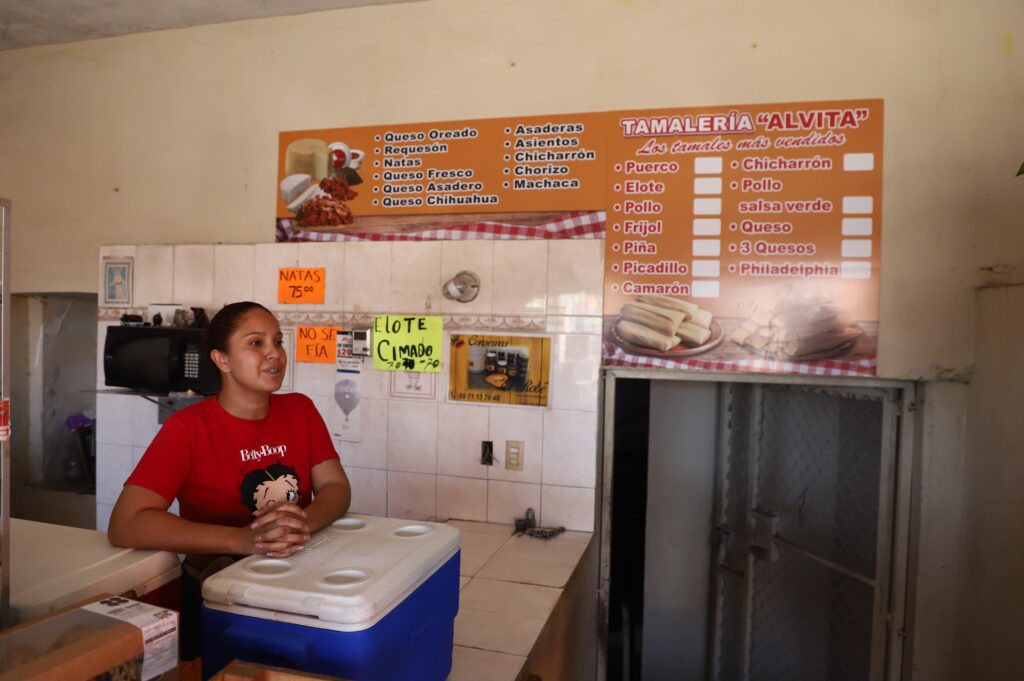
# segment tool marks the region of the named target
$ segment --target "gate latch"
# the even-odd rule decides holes
[[[750,550],[755,557],[773,563],[779,561],[779,555],[775,539],[779,532],[780,522],[779,515],[773,512],[760,509],[755,509],[752,513],[752,539]]]

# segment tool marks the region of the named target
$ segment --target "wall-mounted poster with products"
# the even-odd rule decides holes
[[[369,241],[388,240],[601,238],[604,230],[606,172],[600,150],[606,144],[608,117],[600,112],[293,131],[280,133],[278,154],[277,241]]]
[[[605,239],[603,365],[641,368],[867,376],[876,375],[880,286],[884,107],[881,99],[697,107],[536,116],[285,132],[279,136],[277,239],[287,241],[343,241],[493,239]]]
[[[605,364],[634,367],[843,375],[875,375],[877,351],[881,236],[883,107],[880,100],[737,106],[620,112],[606,151],[612,166],[605,264]]]
[[[547,407],[549,399],[550,354],[550,338],[530,336],[503,336],[472,334],[451,334],[449,400],[455,401]]]

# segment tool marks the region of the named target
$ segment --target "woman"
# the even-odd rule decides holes
[[[279,325],[270,311],[255,302],[228,304],[215,315],[206,330],[206,346],[222,378],[219,394],[170,415],[127,481],[110,517],[108,536],[111,544],[132,548],[165,550],[185,554],[182,579],[182,659],[189,660],[199,655],[198,628],[202,578],[240,556],[260,553],[283,559],[301,550],[311,534],[344,515],[351,500],[350,486],[325,424],[309,398],[300,394],[274,394],[281,386],[287,364]],[[180,517],[167,511],[174,498],[178,498]]]

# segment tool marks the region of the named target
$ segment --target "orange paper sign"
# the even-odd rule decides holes
[[[296,349],[296,361],[310,363],[334,363],[336,356],[337,332],[343,327],[301,326],[297,328]]]
[[[325,299],[325,287],[326,283],[325,268],[280,268],[278,283],[278,303],[283,304],[323,304]]]

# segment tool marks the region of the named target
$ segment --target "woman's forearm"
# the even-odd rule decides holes
[[[347,480],[343,482],[334,482],[324,485],[316,494],[313,500],[305,509],[307,516],[307,522],[312,532],[322,529],[345,514],[349,507],[351,500],[351,490]]]
[[[232,554],[249,554],[254,552],[253,532],[247,527],[240,528],[195,522],[183,519],[165,510],[151,508],[139,510],[127,517],[112,516],[108,532],[109,541],[116,546],[140,549],[165,550],[178,553],[209,554],[223,553]]]

